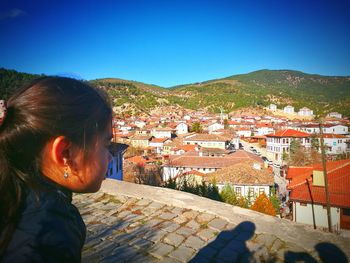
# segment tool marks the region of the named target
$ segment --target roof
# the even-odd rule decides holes
[[[224,142],[228,140],[230,140],[229,139],[220,135],[216,134],[196,134],[190,137],[184,138],[184,141],[209,141]]]
[[[233,151],[229,151],[225,149],[217,148],[210,148],[202,147],[201,150],[203,152],[217,154],[227,154],[231,152]]]
[[[213,173],[207,174],[206,181],[211,181],[215,179],[217,183],[224,184],[228,183],[238,185],[268,185],[270,186],[274,184],[274,178],[271,171],[265,168],[263,168],[260,170],[254,168],[253,166],[256,162],[252,160],[248,160],[236,163],[231,166],[226,167],[220,170]]]
[[[146,165],[148,163],[152,163],[156,161],[155,159],[149,158],[147,159],[142,156],[135,156],[133,157],[127,159],[125,159],[129,162],[141,165]]]
[[[270,137],[300,137],[298,138],[310,137],[310,134],[291,129],[286,129],[288,130],[284,130],[274,133],[268,134],[265,136]]]
[[[328,186],[331,206],[340,207],[350,207],[350,160],[331,161],[326,163],[327,170]],[[314,186],[312,182],[312,170],[322,170],[322,164],[315,164],[312,169],[307,169],[301,170],[299,175],[295,169],[296,168],[292,168],[294,174],[292,178],[292,183],[288,186],[291,190],[290,197],[291,201],[295,201],[311,203],[312,199],[314,203],[326,205],[325,187],[319,186]]]
[[[204,177],[207,175],[204,173],[202,173],[196,170],[190,170],[192,171],[188,171],[180,174],[176,177],[181,177],[187,175],[194,175],[202,177]]]
[[[152,137],[153,136],[145,135],[136,135],[132,137],[131,140],[150,140]]]
[[[195,150],[195,148],[198,146],[194,145],[181,145],[183,146],[179,146],[178,149],[180,150],[184,150],[185,152]]]
[[[154,138],[149,142],[154,143],[163,143],[168,140],[170,139],[168,138]]]
[[[326,138],[338,138],[336,139],[340,138],[338,139],[344,138],[348,138],[344,135],[336,134],[330,134],[326,133],[328,134],[323,134],[323,137]]]
[[[154,128],[155,131],[164,131],[171,132],[174,130],[171,128]]]
[[[236,151],[235,153],[222,157],[195,156],[181,155],[182,156],[175,155],[169,156],[169,163],[164,166],[179,167],[204,168],[221,168],[229,166],[248,160],[252,160],[259,163],[263,163],[263,160],[259,157],[253,154],[249,153],[245,151]]]

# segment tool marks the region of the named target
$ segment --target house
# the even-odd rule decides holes
[[[111,151],[112,158],[111,162],[108,164],[108,168],[106,176],[106,178],[109,178],[119,180],[123,180],[123,156],[129,145],[117,143],[112,142],[110,148],[109,146],[110,153]]]
[[[229,128],[235,128],[241,125],[241,123],[233,120],[229,120],[227,123]]]
[[[337,112],[330,112],[332,113],[328,113],[327,116],[329,118],[337,118],[341,119],[342,118],[342,114],[341,114]]]
[[[179,135],[188,133],[188,125],[184,122],[177,122],[179,123],[174,122],[176,123],[171,123],[168,125],[171,129],[175,130],[176,134],[178,134]]]
[[[277,105],[273,104],[270,104],[268,107],[269,110],[273,111],[277,111]]]
[[[325,124],[324,127],[324,133],[340,134],[345,135],[349,133],[348,128],[347,126],[340,124]]]
[[[210,134],[215,131],[222,129],[224,129],[224,125],[223,125],[219,123],[212,123],[214,124],[210,124],[207,128],[209,134]]]
[[[294,114],[294,107],[289,105],[285,107],[284,106],[283,112],[287,114]]]
[[[322,130],[324,134],[340,134],[345,135],[349,133],[348,128],[347,126],[340,124],[335,124],[327,123],[322,125]],[[320,133],[320,131],[319,124],[313,123],[309,124],[308,124],[300,126],[299,129],[302,131],[304,131],[311,134],[315,134]]]
[[[131,136],[130,141],[132,146],[138,148],[145,148],[149,146],[149,143],[152,138],[152,136],[146,135],[136,135],[132,137]]]
[[[257,124],[256,127],[254,136],[255,135],[261,136],[272,133],[274,132],[273,126],[271,124],[265,123],[263,124]]]
[[[242,162],[236,163],[232,165],[221,169],[213,173],[207,174],[205,181],[209,183],[215,180],[217,186],[220,192],[225,185],[229,185],[232,186],[237,196],[249,197],[253,198],[264,192],[269,197],[270,190],[274,185],[274,178],[272,172],[268,169],[262,167],[261,163],[257,162],[253,160],[248,160]]]
[[[183,144],[194,145],[199,145],[203,147],[210,148],[215,148],[226,149],[226,144],[227,146],[230,139],[229,139],[221,135],[209,134],[195,134],[188,136],[183,139]]]
[[[182,155],[188,152],[190,152],[199,151],[197,150],[201,147],[197,145],[182,145],[177,147],[176,147],[171,150],[170,153],[170,154],[177,155]]]
[[[156,138],[171,138],[173,130],[174,129],[168,128],[153,128],[151,131],[151,135],[155,137]]]
[[[286,129],[288,130],[283,130],[275,133],[267,134],[266,147],[267,153],[271,155],[275,161],[281,162],[282,161],[283,153],[289,153],[290,149],[290,144],[293,140],[297,140],[300,141],[301,145],[307,148],[311,148],[311,143],[310,134],[291,129]]]
[[[323,134],[325,149],[326,154],[331,155],[342,154],[350,151],[349,147],[348,149],[349,144],[346,142],[350,142],[350,138],[347,137],[343,135],[337,134]],[[321,149],[318,150],[321,151]],[[320,141],[319,144],[320,146]]]
[[[171,142],[172,141],[168,138],[152,138],[150,142],[149,140],[149,147],[154,147],[155,149],[155,153],[160,154],[162,153],[164,145],[167,141]]]
[[[313,116],[313,111],[310,109],[306,107],[302,107],[304,108],[299,109],[298,115],[301,116],[306,116],[308,117]]]
[[[163,150],[162,154],[171,154],[171,151],[178,146],[177,145],[175,142],[169,140],[165,142],[164,142],[163,146]]]
[[[243,127],[239,128],[236,132],[236,134],[240,137],[249,137],[253,134],[252,133],[250,128],[246,128]]]
[[[324,176],[322,164],[318,164],[308,167],[289,167],[287,177],[290,181],[288,188],[290,191],[290,200],[293,205],[293,221],[301,223],[313,225],[317,227],[326,228],[328,227],[325,191]],[[330,161],[326,163],[329,197],[331,212],[332,230],[346,229],[350,229],[350,159],[337,161]]]
[[[167,181],[170,178],[174,178],[178,175],[182,173],[194,170],[207,174],[229,166],[249,160],[253,160],[254,162],[259,163],[263,166],[263,160],[258,156],[248,152],[244,151],[239,151],[223,157],[216,157],[193,155],[173,155],[169,156],[168,162],[163,165],[163,173],[162,177],[163,181]]]
[[[142,120],[136,120],[135,122],[134,120],[134,125],[141,129],[145,127],[146,126],[146,122]]]

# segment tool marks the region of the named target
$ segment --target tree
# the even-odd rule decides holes
[[[135,183],[155,186],[159,186],[162,184],[162,180],[161,176],[162,172],[161,171],[161,167],[156,165],[149,165],[137,164],[134,168],[134,173]]]
[[[313,163],[320,163],[321,161],[321,155],[319,151],[320,149],[320,142],[317,136],[312,136],[311,139],[311,149],[310,156],[312,164]]]
[[[273,216],[276,216],[276,212],[274,207],[272,203],[266,195],[265,193],[261,193],[257,198],[254,203],[251,207],[252,210],[256,211]]]
[[[192,128],[192,132],[201,133],[203,132],[203,129],[200,122],[195,122],[194,124],[193,122]]]
[[[223,125],[224,123],[224,128],[225,130],[229,128],[228,121],[228,119],[224,119]]]
[[[276,214],[280,213],[281,204],[280,200],[277,195],[276,193],[276,189],[277,188],[273,187],[272,186],[270,194],[269,199],[271,202],[274,208],[275,208]]]
[[[238,200],[235,192],[233,188],[233,187],[228,184],[226,184],[223,188],[220,195],[221,195],[222,200],[226,203],[233,205],[238,205]]]
[[[289,164],[289,165],[302,166],[307,165],[311,163],[310,156],[310,151],[304,148],[299,140],[293,139],[292,140],[290,144]]]

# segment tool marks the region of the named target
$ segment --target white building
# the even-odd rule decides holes
[[[273,104],[270,104],[268,107],[268,109],[272,111],[276,111],[277,109],[277,105]]]
[[[237,135],[241,137],[251,137],[252,133],[250,129],[249,128],[245,128],[241,127],[243,128],[239,128],[236,132]]]
[[[219,123],[214,123],[210,125],[209,125],[207,129],[208,129],[208,133],[210,134],[214,131],[221,130],[219,129],[224,129],[224,125],[223,125]]]
[[[169,128],[153,128],[151,131],[151,135],[155,137],[156,138],[171,138],[171,136],[173,129]]]
[[[290,150],[290,144],[293,140],[297,140],[300,141],[301,145],[305,147],[306,148],[310,148],[311,144],[310,135],[306,133],[295,130],[289,129],[285,130],[283,130],[275,133],[269,134],[266,135],[267,139],[266,144],[266,149],[268,154],[272,155],[274,160],[280,162],[282,161],[283,153],[285,153],[289,154]]]
[[[168,138],[153,138],[149,143],[149,147],[153,147],[154,148],[156,153],[159,154],[161,154],[163,150],[164,144],[164,143],[169,142],[171,142],[172,141]]]
[[[193,134],[183,139],[183,144],[194,145],[198,145],[202,147],[211,148],[227,149],[226,148],[227,144],[232,140],[228,140],[227,138],[220,135],[210,134]]]
[[[324,127],[324,133],[340,134],[345,135],[349,133],[348,128],[347,126],[339,124],[334,125],[330,124],[325,124]]]
[[[306,107],[304,107],[300,109],[298,113],[299,116],[305,116],[309,117],[313,116],[313,111],[310,109]]]
[[[182,122],[178,124],[177,124],[175,128],[177,134],[184,134],[188,133],[188,125],[186,123]]]
[[[324,134],[336,134],[345,135],[349,133],[348,128],[347,126],[339,124],[323,124],[322,126],[322,130]],[[316,134],[320,133],[320,129],[318,124],[307,124],[299,127],[300,130],[306,132],[310,134]]]
[[[324,134],[323,136],[324,140],[325,150],[326,154],[334,155],[338,154],[342,154],[347,152],[350,150],[348,147],[348,145],[350,144],[346,143],[350,141],[350,138],[347,137],[343,135],[335,134]]]
[[[337,112],[332,112],[328,114],[327,113],[327,117],[332,118],[337,118],[341,119],[342,118],[342,114],[341,114]]]
[[[209,174],[205,177],[205,181],[209,183],[215,179],[216,183],[220,193],[226,185],[230,185],[235,192],[238,197],[242,196],[248,198],[252,201],[254,201],[256,197],[262,193],[264,193],[269,196],[271,187],[274,185],[274,178],[271,171],[267,169],[262,167],[262,163],[257,162],[253,160],[245,161],[238,162],[230,166],[221,169],[213,173]]]
[[[261,136],[272,133],[274,132],[273,126],[272,128],[272,125],[266,124],[259,124],[256,126],[255,135],[257,135]]]
[[[284,107],[283,111],[285,112],[283,113],[290,114],[294,114],[294,107],[289,105],[285,107]]]

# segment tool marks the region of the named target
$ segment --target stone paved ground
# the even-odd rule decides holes
[[[269,233],[263,233],[257,232],[254,222],[246,220],[236,224],[214,214],[183,207],[178,207],[146,198],[138,198],[122,195],[110,195],[103,192],[92,194],[78,194],[74,196],[73,202],[78,208],[87,226],[87,236],[82,255],[82,262],[233,262],[319,262],[326,257],[325,250],[331,253],[330,258],[323,262],[346,262],[346,255],[338,247],[326,242],[321,242],[313,249],[304,246],[302,242],[292,242],[282,239],[275,235],[273,231]]]

